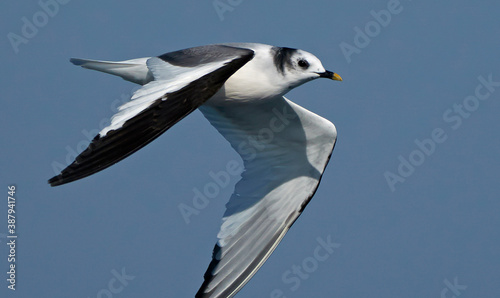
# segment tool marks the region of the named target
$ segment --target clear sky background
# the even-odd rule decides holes
[[[0,297],[193,297],[203,280],[227,201],[238,178],[232,175],[231,185],[219,188],[219,194],[186,221],[178,210],[181,204],[193,207],[194,192],[215,181],[209,173],[218,173],[239,157],[197,110],[151,144],[113,167],[83,180],[52,189],[46,182],[61,165],[66,165],[87,142],[137,86],[119,78],[73,66],[67,61],[71,57],[116,60],[153,56],[183,48],[220,42],[255,42],[305,49],[320,58],[326,68],[342,75],[344,82],[317,80],[290,92],[288,98],[335,123],[339,139],[316,195],[268,261],[236,297],[268,297],[281,292],[284,297],[453,297],[500,297],[500,205],[498,116],[500,112],[500,3],[496,1],[342,1],[277,1],[219,0],[219,13],[211,1],[61,1],[44,8],[36,1],[3,1],[0,5],[1,54],[0,83],[2,88],[0,116],[1,147],[0,166]],[[7,289],[7,185],[17,186],[16,292]],[[318,238],[336,243],[336,249],[318,259]],[[293,266],[301,266],[303,273],[294,273]],[[116,280],[124,272],[128,279]]]

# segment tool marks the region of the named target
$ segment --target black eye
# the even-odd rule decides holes
[[[298,65],[303,68],[305,69],[305,68],[309,67],[309,63],[305,60],[302,59],[298,61]]]

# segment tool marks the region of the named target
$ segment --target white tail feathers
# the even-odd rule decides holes
[[[153,75],[149,70],[146,63],[149,57],[116,62],[110,61],[105,61],[71,58],[70,61],[75,65],[85,68],[99,71],[122,77],[125,80],[133,82],[142,85],[144,85],[153,80]]]

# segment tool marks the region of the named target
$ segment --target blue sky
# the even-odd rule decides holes
[[[288,98],[335,123],[339,139],[316,195],[268,261],[236,297],[315,297],[464,297],[499,297],[500,240],[499,159],[498,115],[500,111],[499,1],[472,2],[468,1],[314,1],[188,1],[96,2],[43,1],[1,2],[2,54],[0,128],[2,144],[0,180],[5,193],[0,208],[0,269],[2,280],[1,297],[192,297],[201,284],[210,259],[223,212],[238,176],[233,174],[231,182],[186,222],[178,209],[181,204],[192,206],[195,193],[214,181],[210,173],[223,172],[228,164],[241,162],[234,151],[197,110],[150,145],[107,170],[77,182],[51,189],[46,182],[58,166],[67,164],[117,108],[137,86],[108,75],[78,68],[67,62],[70,57],[116,60],[146,57],[193,46],[224,42],[255,42],[305,49],[321,59],[325,67],[342,75],[344,82],[317,80],[290,92]],[[7,186],[14,184],[17,189],[16,292],[7,289],[8,254],[7,223]],[[321,261],[315,252],[328,238],[337,245]],[[309,269],[295,274],[294,266]]]

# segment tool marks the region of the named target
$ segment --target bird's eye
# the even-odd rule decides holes
[[[302,59],[298,61],[298,65],[303,68],[305,69],[305,68],[309,67],[309,63],[305,60]]]

